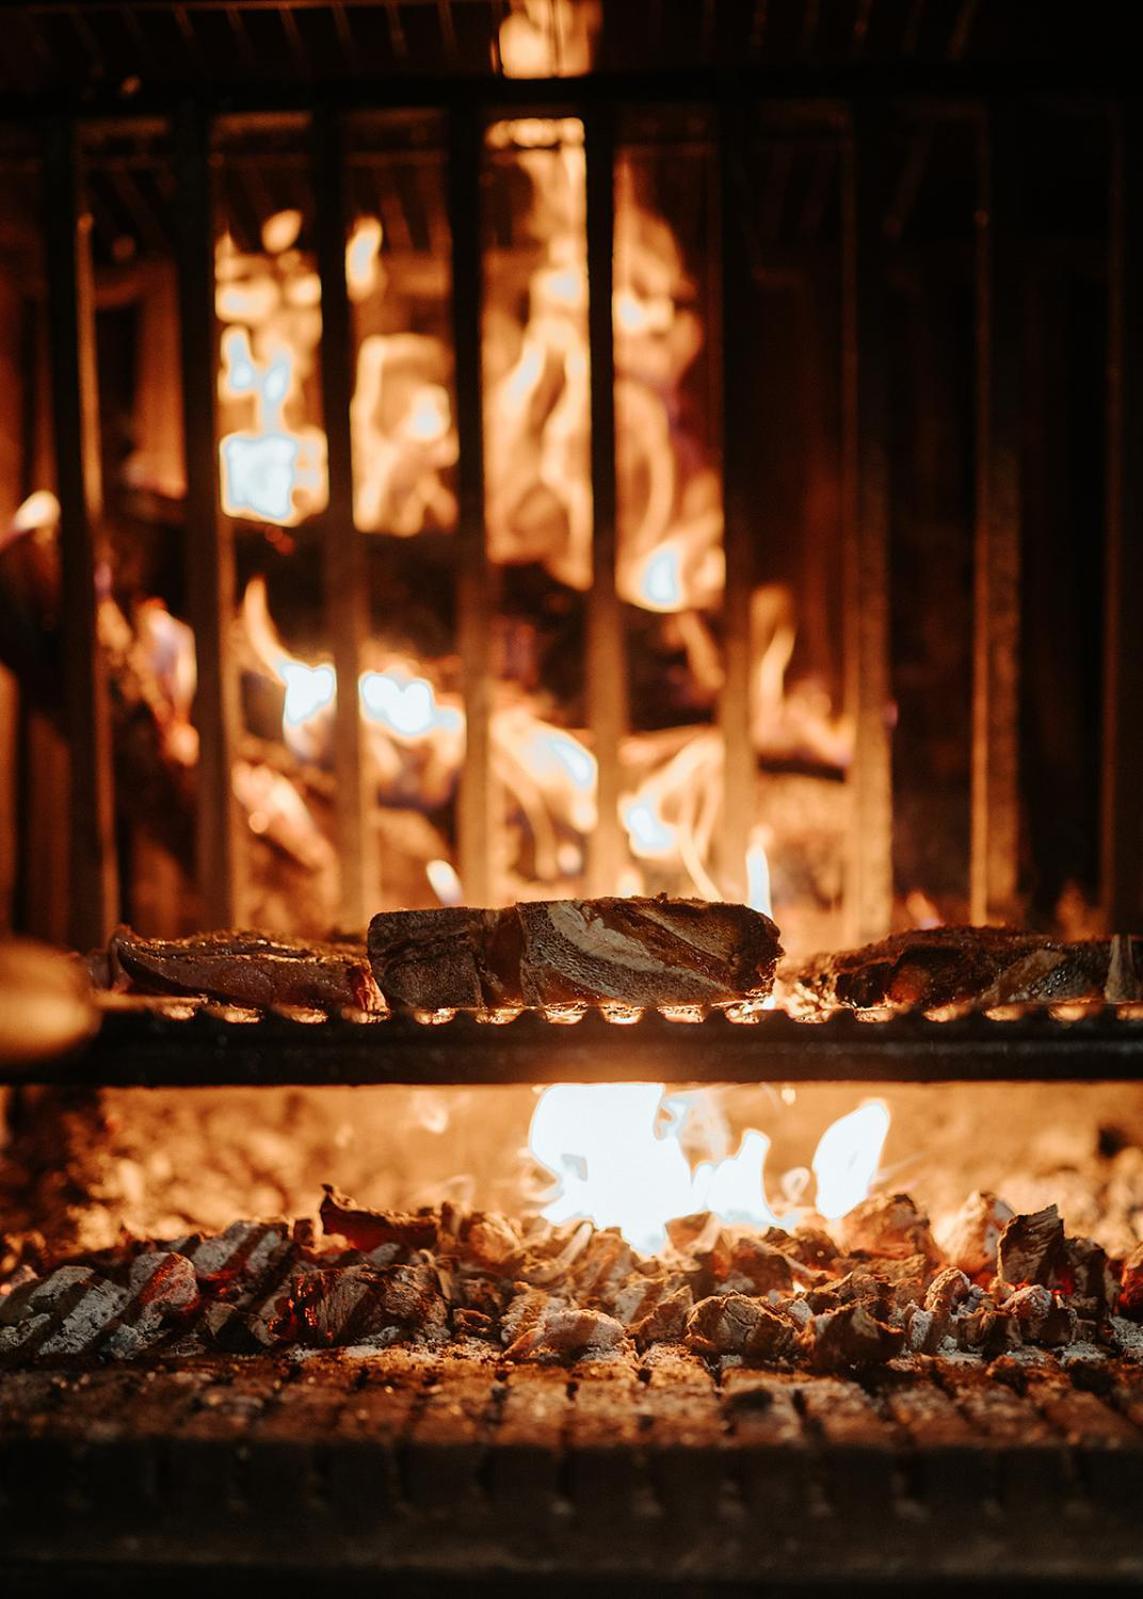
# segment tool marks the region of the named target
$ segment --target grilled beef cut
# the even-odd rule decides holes
[[[385,1005],[363,950],[346,945],[306,944],[245,931],[215,932],[178,940],[159,941],[140,938],[126,927],[114,932],[108,948],[111,980],[128,979],[133,987],[151,992],[202,995],[229,1003],[262,1008],[281,1005],[334,1010],[384,1011]]]
[[[797,1014],[833,1009],[920,1008],[927,1010],[966,1004],[988,1007],[1009,1003],[1096,1001],[1120,1002],[1143,999],[1143,937],[1125,936],[1065,943],[1039,934],[994,927],[944,927],[899,934],[857,950],[817,957],[805,963],[785,962],[779,973],[779,992],[787,1008]]]
[[[373,917],[367,938],[374,975],[387,1001],[426,1010],[512,1006],[545,1007],[614,1002],[638,1007],[724,1003],[765,996],[770,991],[780,947],[777,928],[769,918],[744,906],[660,897],[652,899],[622,898],[526,902],[502,910],[458,909],[386,913]]]

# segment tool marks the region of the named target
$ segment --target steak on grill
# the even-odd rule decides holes
[[[202,934],[178,940],[147,940],[139,937],[123,926],[112,935],[108,948],[111,981],[126,980],[143,991],[205,996],[228,1003],[262,1008],[283,1005],[332,1010],[384,1011],[385,1005],[363,950],[349,945],[307,944],[248,931],[228,931]]]
[[[779,994],[788,1010],[803,1014],[835,1009],[919,1008],[930,1010],[965,1004],[988,1007],[1010,1003],[1081,1001],[1126,1001],[1143,999],[1143,937],[1127,935],[1068,943],[1035,933],[992,927],[944,927],[901,933],[857,950],[819,956],[803,963],[785,962],[778,975]]]
[[[368,945],[375,978],[388,1001],[426,1010],[517,1006],[544,1007],[613,1002],[636,1007],[726,1003],[768,995],[780,950],[777,926],[766,916],[740,905],[658,897],[526,902],[499,911],[463,908],[379,914],[369,924]]]

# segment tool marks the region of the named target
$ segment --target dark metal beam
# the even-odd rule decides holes
[[[97,578],[105,562],[94,296],[90,254],[90,219],[84,212],[77,131],[70,121],[58,120],[48,124],[44,156],[44,203],[52,400],[57,493],[60,505],[61,616],[66,730],[70,763],[68,874],[70,940],[77,949],[89,949],[105,940],[119,914],[115,840],[111,739],[105,663],[98,636]]]
[[[196,831],[196,870],[202,913],[207,926],[226,927],[241,919],[243,854],[240,824],[232,789],[232,770],[240,715],[231,641],[236,596],[232,532],[221,514],[217,411],[218,344],[215,319],[215,253],[209,120],[196,105],[181,107],[175,127],[179,219],[182,233],[179,268],[183,416],[186,471],[186,552],[189,613],[195,636],[198,674],[194,718],[199,738]]]
[[[362,540],[354,522],[354,490],[350,418],[354,384],[352,327],[345,273],[347,229],[341,123],[324,110],[314,118],[314,167],[317,214],[317,261],[321,284],[322,336],[320,348],[324,423],[327,442],[328,504],[322,523],[325,606],[338,686],[334,731],[335,814],[340,883],[340,919],[344,930],[361,931],[378,902],[379,886],[367,800],[358,689],[362,647],[369,623],[367,577]]]

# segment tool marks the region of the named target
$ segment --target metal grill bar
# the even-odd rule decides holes
[[[755,423],[747,330],[752,307],[750,261],[742,219],[748,192],[743,169],[747,118],[740,105],[722,107],[719,124],[723,400],[723,494],[725,577],[723,604],[723,685],[718,708],[724,755],[724,782],[719,855],[719,886],[728,899],[743,901],[746,890],[745,858],[756,805],[757,766],[751,733],[751,598],[754,576],[754,529],[748,490],[752,427]]]
[[[892,785],[887,713],[889,695],[888,486],[883,237],[880,157],[884,131],[871,112],[856,107],[843,142],[842,191],[843,304],[842,363],[843,588],[845,617],[845,706],[855,729],[845,881],[846,938],[856,945],[883,937],[888,930],[892,903]]]
[[[1124,100],[1111,117],[1107,434],[1107,470],[1102,828],[1102,897],[1109,927],[1143,926],[1143,646],[1140,639],[1139,606],[1143,588],[1143,504],[1141,500],[1143,438],[1139,347],[1143,328],[1138,278],[1143,268],[1143,156],[1138,108],[1133,100]]]
[[[353,389],[352,338],[345,270],[346,226],[342,127],[336,116],[324,110],[315,114],[313,130],[317,209],[317,256],[321,287],[322,335],[320,343],[324,426],[327,442],[329,500],[322,527],[326,611],[338,687],[334,731],[335,817],[339,865],[341,926],[348,930],[362,930],[380,891],[366,800],[364,761],[358,694],[362,643],[368,628],[368,592],[363,547],[355,525],[350,411]]]
[[[448,197],[452,245],[452,303],[458,444],[458,545],[457,636],[462,667],[466,720],[466,754],[459,798],[458,831],[459,870],[468,904],[489,904],[493,886],[490,865],[491,816],[491,723],[490,578],[485,529],[481,326],[483,312],[480,184],[484,122],[470,107],[451,111],[449,129]]]
[[[70,759],[68,937],[80,949],[102,941],[117,918],[117,878],[110,726],[105,666],[98,640],[96,582],[103,551],[101,471],[93,290],[89,236],[90,220],[83,212],[77,127],[70,120],[58,119],[48,125],[44,163],[49,326],[56,478],[60,506],[61,620],[66,727]]]
[[[611,108],[599,106],[585,117],[587,236],[589,311],[592,500],[593,508],[592,586],[587,599],[587,713],[598,767],[596,828],[589,842],[588,871],[589,892],[596,894],[614,893],[625,856],[618,807],[621,782],[620,745],[627,723],[627,668],[622,612],[616,586],[616,561],[618,540],[615,448],[613,285],[614,213],[614,126]]]
[[[1022,347],[1018,146],[1016,127],[1007,119],[985,114],[978,137],[978,195],[976,260],[977,380],[976,505],[970,899],[973,922],[1009,921],[1016,913],[1019,830],[1018,695],[1020,615],[1020,367]]]
[[[842,1012],[818,1023],[801,1022],[775,1010],[738,1022],[718,1011],[688,1023],[651,1012],[624,1026],[593,1010],[573,1024],[557,1024],[534,1012],[497,1026],[464,1013],[432,1023],[404,1015],[362,1020],[247,1013],[194,1001],[144,1002],[108,1012],[91,1047],[72,1058],[8,1072],[10,1081],[163,1087],[279,1084],[461,1084],[576,1081],[773,1082],[1112,1081],[1143,1077],[1143,1014],[1098,1009],[1078,1020],[1061,1020],[1046,1012],[998,1019],[979,1013],[939,1022],[915,1013],[873,1023]]]
[[[230,637],[235,605],[233,535],[221,512],[217,411],[214,239],[209,119],[197,105],[186,105],[176,119],[176,154],[181,232],[179,273],[183,418],[187,489],[185,503],[188,606],[196,644],[197,682],[194,717],[199,739],[196,829],[196,870],[202,913],[207,925],[232,926],[241,918],[243,854],[231,781],[239,708]]]

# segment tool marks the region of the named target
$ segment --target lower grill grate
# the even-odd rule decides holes
[[[470,1353],[442,1355],[398,1348],[365,1358],[319,1356],[300,1362],[226,1358],[153,1368],[9,1372],[0,1377],[0,1530],[8,1561],[47,1569],[63,1562],[144,1565],[365,1568],[427,1575],[566,1572],[698,1579],[905,1576],[1132,1577],[1143,1575],[1143,1366],[1095,1359],[1064,1369],[1057,1360],[918,1360],[858,1381],[767,1372],[660,1348],[644,1359],[564,1367],[501,1367],[494,1352],[473,1345]]]

